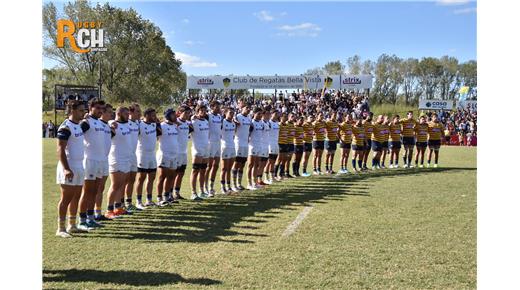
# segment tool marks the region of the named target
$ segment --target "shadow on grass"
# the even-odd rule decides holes
[[[179,283],[185,283],[197,285],[210,285],[221,284],[221,281],[205,278],[185,278],[175,273],[159,272],[120,271],[105,271],[85,269],[71,269],[67,270],[43,270],[43,282],[68,282],[66,283],[77,282],[83,283],[86,282],[94,282],[104,284],[112,284],[136,286],[146,287],[147,286],[158,286]]]
[[[221,241],[233,243],[254,243],[246,237],[265,237],[265,234],[246,233],[232,230],[231,228],[253,230],[259,228],[251,225],[238,227],[234,224],[245,222],[259,225],[287,210],[295,210],[294,206],[321,203],[348,198],[370,198],[370,185],[365,180],[381,178],[393,178],[399,176],[421,176],[437,172],[451,172],[476,170],[476,168],[426,168],[422,169],[398,169],[337,176],[321,176],[309,178],[297,178],[272,185],[268,189],[255,191],[245,191],[236,196],[220,196],[200,202],[184,201],[172,207],[149,209],[123,219],[107,223],[106,227],[90,233],[84,236],[115,239],[139,239],[148,242],[179,242],[207,243]]]

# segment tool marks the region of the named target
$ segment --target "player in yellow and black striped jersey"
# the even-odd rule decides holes
[[[372,143],[371,138],[374,127],[373,126],[373,113],[369,112],[365,118],[363,124],[365,131],[365,145],[364,150],[365,148],[365,153],[363,157],[363,170],[368,170],[367,165],[366,166]]]
[[[372,160],[372,170],[379,169],[380,167],[380,162],[383,148],[382,144],[385,140],[385,134],[384,127],[383,123],[384,119],[382,115],[378,115],[377,119],[373,124],[373,129],[371,138],[372,142],[372,149],[374,152]]]
[[[327,174],[334,174],[333,168],[333,164],[335,152],[337,148],[338,136],[339,130],[339,126],[337,120],[337,113],[333,111],[330,116],[326,123],[326,138],[325,142],[326,156],[325,168]]]
[[[354,150],[354,154],[352,160],[352,166],[354,171],[358,171],[356,163],[360,171],[362,168],[365,151],[365,128],[363,125],[363,121],[360,117],[355,120],[355,124],[352,128],[352,150]],[[357,158],[357,163],[355,162]]]
[[[288,149],[289,151],[288,144],[289,135],[288,117],[287,113],[282,113],[280,118],[279,127],[279,135],[278,139],[279,147],[279,154],[275,166],[275,180],[282,180],[285,175],[285,165],[288,154]]]
[[[384,115],[383,118],[382,130],[383,138],[382,147],[381,168],[386,168],[385,166],[385,162],[388,151],[389,143],[389,137],[390,133],[389,126],[389,117],[386,115]]]
[[[300,117],[296,117],[295,126],[295,133],[294,142],[295,152],[294,156],[295,156],[292,166],[294,176],[299,177],[300,175],[299,170],[302,157],[304,150],[304,129],[303,125],[304,121],[304,117],[302,116],[298,116]]]
[[[439,151],[441,144],[441,139],[444,138],[444,126],[439,122],[438,117],[436,113],[433,113],[431,122],[428,125],[428,144],[429,150],[428,161],[427,166],[430,167],[432,153],[435,153],[435,160],[434,167],[438,167]]]
[[[295,140],[295,122],[296,118],[295,114],[289,112],[287,125],[288,127],[288,151],[286,160],[285,165],[285,176],[283,177],[289,178],[293,178],[293,177],[290,173],[290,164],[293,155],[295,151],[294,138]]]
[[[345,114],[343,122],[339,126],[340,143],[341,153],[341,168],[339,172],[341,174],[348,173],[348,169],[347,169],[352,140],[352,116],[349,114]]]
[[[313,124],[314,128],[314,132],[313,147],[314,151],[313,168],[313,174],[317,175],[321,175],[321,165],[322,155],[324,147],[324,143],[326,130],[326,124],[323,119],[323,115],[320,111],[317,115],[316,120]]]
[[[307,120],[303,123],[304,135],[304,144],[303,165],[303,169],[302,176],[307,177],[311,174],[307,173],[307,169],[308,161],[311,155],[312,151],[312,143],[314,136],[314,128],[313,124],[314,120],[314,116],[312,115],[308,115]]]
[[[413,150],[415,143],[415,128],[417,121],[413,118],[413,114],[412,110],[407,112],[407,117],[400,120],[401,125],[402,143],[405,151],[403,156],[404,166],[406,168],[411,166],[411,162],[413,154]]]
[[[389,128],[390,132],[390,139],[389,143],[390,155],[390,163],[389,168],[398,168],[399,156],[399,152],[401,148],[401,128],[400,119],[399,115],[394,115],[394,116],[391,123]],[[395,165],[394,163],[395,160]]]
[[[415,126],[416,144],[417,150],[415,158],[415,164],[416,168],[418,166],[419,158],[420,156],[421,167],[423,167],[424,161],[424,156],[427,145],[428,131],[428,123],[426,122],[426,118],[423,114],[419,119],[419,123]]]

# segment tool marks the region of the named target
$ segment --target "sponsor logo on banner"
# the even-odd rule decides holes
[[[360,78],[356,77],[347,77],[342,80],[342,84],[349,85],[357,84],[361,84],[362,82]]]
[[[224,77],[223,82],[225,88],[229,87],[231,80],[229,78],[225,78]]]
[[[58,19],[57,24],[56,46],[59,48],[65,48],[65,40],[68,40],[70,46],[73,51],[79,53],[85,53],[97,51],[108,51],[105,46],[104,29],[102,29],[102,22],[98,21],[81,21],[75,22],[71,20],[63,19]]]
[[[469,108],[470,110],[477,111],[477,101],[475,100],[464,100],[466,101],[461,101],[457,102],[457,108],[464,109],[465,109]]]
[[[212,79],[208,78],[202,78],[197,81],[198,86],[199,85],[213,85],[214,83]]]
[[[419,105],[419,109],[434,110],[451,110],[453,107],[453,101],[446,100],[420,100]]]

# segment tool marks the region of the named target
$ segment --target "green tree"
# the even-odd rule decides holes
[[[459,68],[460,73],[462,82],[464,86],[470,86],[468,87],[473,88],[477,87],[477,63],[475,60],[471,60],[461,64]]]
[[[355,55],[347,58],[348,73],[351,74],[360,74],[362,68],[361,65],[361,59],[359,55]]]
[[[417,73],[419,80],[419,82],[423,88],[424,95],[427,99],[431,99],[435,97],[435,94],[439,86],[441,77],[443,72],[443,67],[441,63],[437,58],[430,57],[422,58],[417,67]]]
[[[345,66],[338,60],[336,61],[331,61],[324,65],[323,69],[327,75],[337,75],[342,74],[345,68]]]
[[[400,66],[402,62],[400,58],[395,55],[382,54],[378,59],[375,66],[375,76],[374,91],[376,99],[379,103],[386,102],[394,104],[397,102],[399,89],[403,81],[403,76],[401,75]]]

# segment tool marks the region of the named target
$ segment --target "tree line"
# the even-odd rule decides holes
[[[400,101],[407,105],[413,105],[418,103],[419,98],[450,100],[455,99],[461,86],[467,86],[473,89],[477,87],[477,61],[471,60],[461,63],[457,58],[450,56],[443,56],[439,58],[432,57],[414,58],[401,58],[395,55],[383,54],[375,61],[369,59],[362,61],[359,55],[349,56],[343,64],[340,60],[328,62],[324,66],[306,70],[305,75],[320,74],[339,74],[343,73],[356,74],[370,74],[374,76],[373,87],[370,92],[371,101],[377,103],[388,103],[395,104]]]

